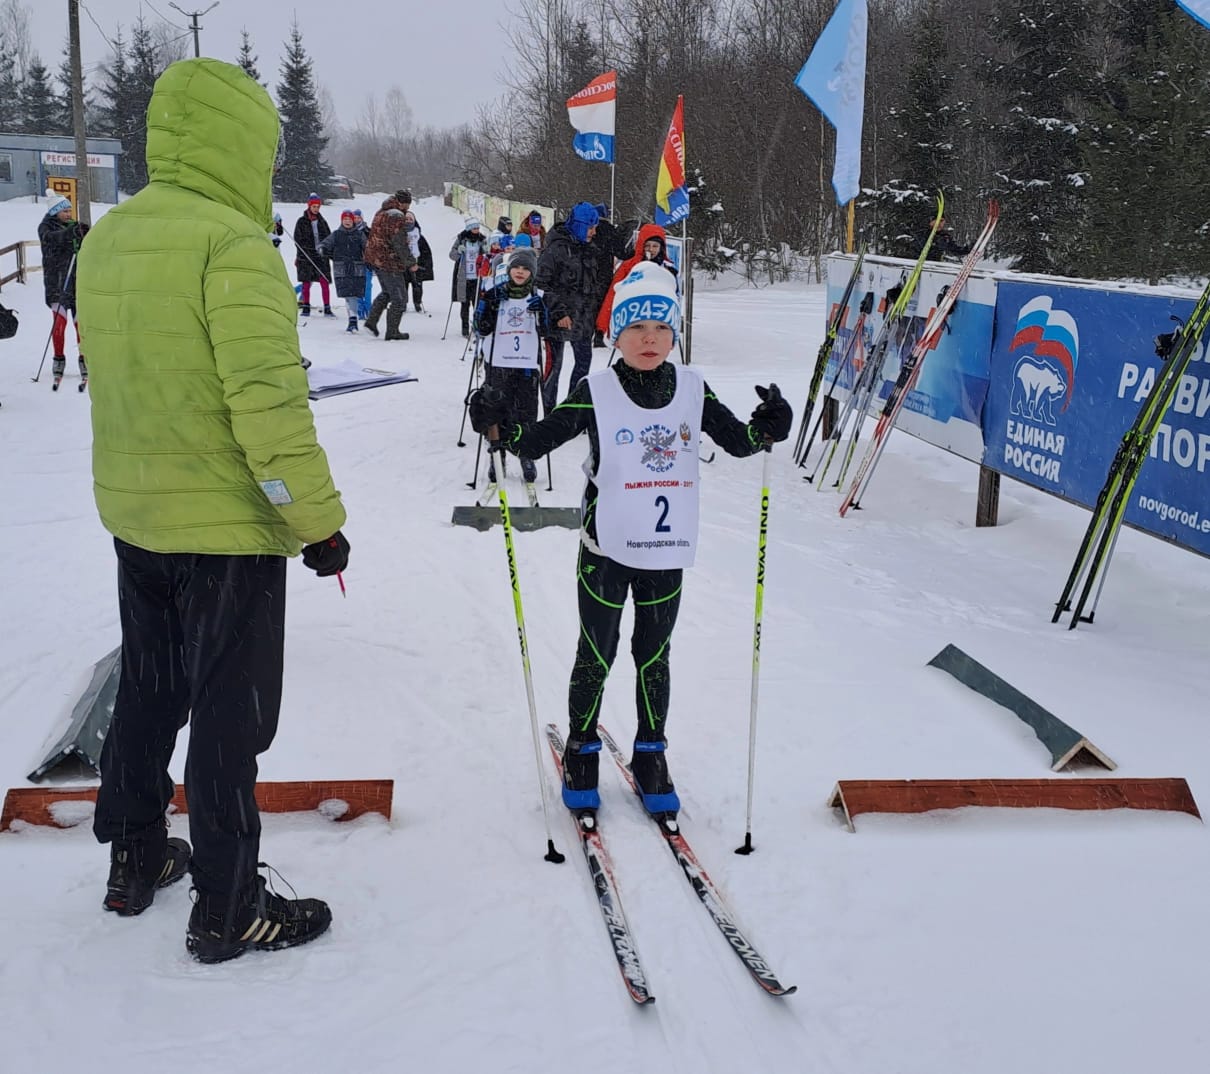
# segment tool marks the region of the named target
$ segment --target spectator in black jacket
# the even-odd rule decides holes
[[[599,253],[592,243],[599,220],[597,210],[585,201],[574,206],[567,220],[551,229],[546,248],[540,254],[535,282],[543,294],[552,346],[549,370],[543,385],[544,406],[547,413],[553,412],[558,400],[558,383],[561,370],[564,342],[571,342],[574,360],[569,388],[571,392],[590,371],[595,318],[603,292],[599,282]]]
[[[310,296],[312,283],[319,281],[321,289],[324,316],[335,317],[330,305],[330,288],[331,270],[330,263],[319,251],[320,244],[332,231],[321,213],[322,201],[317,194],[311,194],[308,199],[307,208],[295,225],[293,236],[296,252],[295,264],[297,277],[302,286],[302,316],[309,317],[311,311]]]

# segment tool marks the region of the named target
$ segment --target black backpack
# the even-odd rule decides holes
[[[0,304],[0,339],[7,339],[13,337],[16,333],[19,327],[18,320],[16,313]]]

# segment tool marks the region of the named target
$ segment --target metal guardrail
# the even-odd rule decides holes
[[[26,240],[13,243],[0,249],[0,258],[9,253],[16,253],[16,270],[7,274],[3,273],[3,267],[0,263],[0,289],[6,283],[15,281],[24,284],[28,275],[33,272],[41,271],[41,265],[32,265],[28,263],[26,252],[27,248],[40,246],[38,242]]]

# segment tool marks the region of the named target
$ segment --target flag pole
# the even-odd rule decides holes
[[[615,180],[616,166],[615,162],[611,160],[610,165],[611,174],[610,187],[610,197],[609,202],[611,217],[615,211]]]

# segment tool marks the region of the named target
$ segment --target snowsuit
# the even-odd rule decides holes
[[[599,300],[598,273],[598,255],[592,244],[577,241],[562,223],[552,229],[546,246],[539,257],[535,284],[543,292],[551,341],[550,368],[544,383],[543,392],[547,414],[555,409],[565,341],[571,341],[574,361],[568,392],[573,390],[589,372],[592,356],[592,339]],[[557,322],[568,316],[573,322],[571,328],[561,328]]]
[[[598,742],[596,728],[604,686],[617,651],[621,619],[628,590],[634,599],[634,624],[631,647],[638,676],[636,687],[637,741],[663,742],[670,695],[669,650],[679,606],[682,570],[645,570],[629,567],[601,554],[596,542],[596,507],[599,492],[590,477],[584,491],[584,517],[577,573],[580,632],[569,688],[568,702],[571,738]],[[508,451],[536,459],[586,431],[590,439],[590,456],[584,468],[595,475],[600,463],[600,447],[589,382],[584,381],[571,391],[566,401],[540,422],[518,424],[502,432]],[[728,454],[744,458],[761,450],[762,439],[715,397],[706,385],[701,428]],[[644,410],[665,407],[674,395],[679,371],[670,361],[647,373],[618,362],[612,367],[627,396]]]
[[[358,303],[363,299],[365,290],[365,275],[364,252],[367,240],[366,231],[357,227],[346,228],[342,225],[321,242],[319,248],[322,255],[333,260],[333,279],[338,297],[345,299],[351,331],[356,328]]]
[[[333,279],[338,297],[357,300],[364,293],[364,253],[367,240],[366,236],[358,227],[346,228],[342,226],[329,234],[321,243],[319,249],[325,259],[330,258],[333,263]]]
[[[298,344],[295,297],[280,256],[264,239],[272,218],[271,185],[280,120],[268,93],[235,66],[203,58],[178,62],[161,74],[152,95],[146,153],[151,183],[99,219],[77,261],[80,325],[90,340],[94,492],[102,524],[115,536],[122,645],[120,684],[102,759],[94,832],[99,841],[138,839],[163,823],[173,784],[168,769],[178,728],[191,723],[185,772],[193,850],[191,872],[198,892],[233,918],[256,884],[260,823],[254,795],[258,757],[274,738],[281,693],[286,560],[304,545],[329,539],[344,523],[346,515],[316,436]]]
[[[77,346],[80,342],[80,334],[76,312],[76,266],[74,262],[82,241],[89,229],[75,220],[63,222],[56,216],[45,216],[38,226],[38,235],[41,246],[45,301],[53,316],[51,335],[54,357],[61,360],[65,354],[67,322],[69,315],[76,327]],[[86,368],[81,353],[80,368],[82,374]],[[56,363],[56,371],[62,373],[62,362]]]
[[[503,392],[511,413],[521,422],[537,422],[541,370],[537,368],[531,370],[499,367],[494,364],[495,350],[495,335],[501,302],[505,299],[528,299],[535,293],[532,279],[521,287],[511,281],[484,292],[475,313],[476,332],[483,338],[493,337],[487,351],[489,359],[487,383]],[[533,482],[536,478],[536,467],[532,458],[522,455],[521,464],[524,482]],[[540,342],[547,336],[544,308],[536,311],[536,329]],[[489,480],[496,481],[493,461],[489,471]]]
[[[309,313],[311,286],[313,282],[319,281],[324,308],[330,306],[330,291],[331,269],[329,262],[319,251],[318,246],[330,233],[330,227],[321,213],[313,218],[305,211],[294,227],[293,238],[296,249],[296,277],[302,285],[302,306]]]

